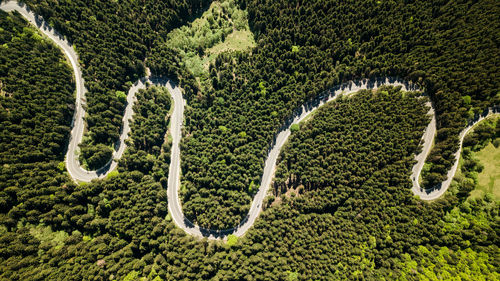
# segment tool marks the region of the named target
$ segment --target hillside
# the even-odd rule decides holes
[[[498,153],[500,130],[497,114],[475,124],[485,109],[500,105],[498,1],[389,1],[279,0],[67,1],[26,1],[26,6],[47,21],[72,47],[78,56],[78,66],[72,66],[59,47],[16,12],[0,14],[0,280],[446,280],[500,280],[499,248]],[[469,123],[475,126],[464,138],[458,171],[448,190],[436,200],[425,201],[412,193],[412,168],[422,147],[422,136],[430,121],[429,106],[435,111],[437,133],[422,173],[422,187],[437,187],[447,176],[459,144],[459,134]],[[86,87],[83,138],[78,150],[68,150],[77,110],[74,70],[81,70]],[[64,159],[67,151],[76,153],[80,166],[93,171],[114,160],[117,168],[89,182],[74,181]],[[133,111],[124,155],[112,160],[113,146],[122,132],[124,110],[128,105]],[[266,162],[275,147],[276,169],[266,175]],[[263,180],[272,180],[268,194],[256,195]],[[399,82],[370,90],[375,79]],[[126,93],[141,84],[134,101],[127,104]],[[313,112],[296,125],[290,120],[308,110]],[[250,213],[255,215],[242,233],[233,228],[249,220]],[[365,81],[365,91],[348,81]],[[171,199],[172,186],[179,197],[178,203]],[[190,234],[195,225],[203,237]],[[171,210],[179,205],[180,215]]]

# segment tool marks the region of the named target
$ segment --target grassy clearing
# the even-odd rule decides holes
[[[496,147],[490,142],[486,147],[475,153],[475,156],[481,161],[479,162],[485,166],[482,172],[478,174],[478,184],[476,189],[472,191],[470,197],[473,198],[478,198],[483,196],[489,193],[493,195],[496,200],[500,200],[500,147]]]
[[[208,9],[202,16],[191,23],[174,30],[168,35],[165,44],[169,47],[177,50],[181,56],[184,64],[194,75],[202,85],[207,83],[209,75],[209,67],[210,63],[214,63],[218,54],[230,51],[245,51],[250,49],[256,45],[252,34],[249,29],[247,12],[240,9],[234,0],[222,0],[213,2]]]
[[[211,59],[210,58],[210,62],[212,62],[218,54],[228,51],[244,51],[250,49],[255,46],[255,43],[253,35],[247,28],[243,30],[235,30],[227,36],[225,40],[212,47],[208,51]]]
[[[470,148],[472,149],[472,153],[471,157],[480,163],[483,168],[480,173],[476,173],[475,180],[477,183],[475,189],[472,190],[468,198],[471,199],[484,198],[484,196],[488,194],[496,201],[500,201],[500,146],[495,147],[494,143],[500,141],[500,139],[487,139],[486,142],[478,143]],[[474,125],[474,128],[468,133],[470,134],[475,133],[475,130],[480,126],[486,125],[494,129],[500,120],[500,117],[496,116],[492,116]],[[459,161],[459,167],[461,167],[464,163],[463,155],[461,153]],[[459,168],[455,176],[458,177],[462,176],[461,168]]]

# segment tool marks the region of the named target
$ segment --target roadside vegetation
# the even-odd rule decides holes
[[[81,63],[83,76],[88,93],[86,93],[86,136],[81,147],[81,162],[88,164],[88,168],[96,168],[109,161],[112,148],[119,136],[125,102],[122,93],[127,91],[132,84],[145,75],[145,62],[149,51],[159,43],[159,38],[165,36],[168,32],[200,15],[206,8],[210,1],[206,0],[178,0],[168,1],[156,0],[144,2],[140,1],[117,1],[99,0],[91,2],[84,0],[60,1],[56,0],[38,1],[28,0],[24,2],[36,13],[40,15],[73,44]]]
[[[432,186],[442,181],[452,163],[458,135],[469,117],[490,105],[500,103],[497,55],[500,51],[494,35],[500,27],[497,18],[499,7],[495,1],[428,2],[358,1],[343,2],[318,0],[301,3],[286,1],[252,1],[218,2],[236,4],[237,15],[247,14],[249,29],[253,34],[256,45],[251,52],[223,52],[215,57],[215,63],[208,65],[209,82],[199,80],[188,67],[206,72],[200,59],[209,53],[201,47],[194,52],[171,48],[165,43],[170,31],[194,20],[205,12],[210,15],[210,1],[147,1],[142,7],[140,2],[100,1],[89,3],[77,0],[62,4],[54,0],[40,2],[26,1],[30,7],[45,18],[74,44],[81,60],[88,93],[87,127],[89,136],[85,144],[98,148],[83,154],[89,159],[103,160],[118,137],[124,105],[116,91],[126,91],[132,82],[144,75],[145,64],[149,66],[154,74],[177,78],[189,105],[186,114],[186,137],[182,156],[186,163],[196,163],[198,157],[208,160],[207,166],[198,171],[195,165],[184,165],[185,182],[188,192],[185,196],[186,212],[193,214],[190,218],[204,226],[233,227],[246,214],[252,195],[248,191],[249,184],[257,179],[262,169],[261,163],[273,134],[293,109],[324,90],[346,80],[365,77],[396,76],[417,82],[424,86],[435,105],[438,122],[438,135],[423,176],[423,185]],[[212,26],[208,18],[199,22],[206,34],[192,32],[188,38],[222,37],[219,31],[228,26],[225,37],[232,35],[229,29],[238,17],[231,16],[231,22],[223,16],[219,25],[215,12]],[[229,182],[219,182],[209,179],[215,175],[227,178]],[[181,52],[191,53],[192,63],[186,63]],[[220,219],[199,216],[207,213],[220,214]],[[218,131],[220,125],[227,129],[224,135]],[[246,138],[235,137],[244,131]],[[238,160],[237,154],[243,155],[244,161]],[[223,152],[225,160],[217,159]]]
[[[166,241],[167,237],[162,235],[166,229],[175,229],[172,223],[164,219],[167,214],[166,190],[170,145],[166,132],[168,125],[170,102],[168,91],[164,88],[152,87],[137,93],[138,102],[134,106],[134,119],[131,124],[132,132],[128,142],[128,148],[120,162],[119,168],[103,180],[84,184],[76,185],[54,165],[54,171],[47,170],[51,165],[38,163],[24,164],[29,171],[20,170],[26,174],[19,178],[19,174],[9,174],[10,169],[2,169],[2,176],[6,181],[2,182],[2,211],[7,210],[0,217],[0,280],[86,280],[108,267],[113,273],[106,279],[115,280],[114,276],[119,276],[119,280],[145,272],[142,266],[136,267],[137,257],[145,257],[149,264],[151,257],[158,258],[155,266],[148,265],[149,280],[162,280],[159,276],[165,277],[165,259],[155,253],[159,253],[161,241]],[[19,190],[3,185],[25,184]],[[13,164],[2,168],[19,168],[21,164]],[[48,51],[41,55],[54,55]],[[37,70],[28,66],[25,70]],[[15,198],[19,198],[20,202],[16,205]],[[50,181],[44,177],[54,177]],[[80,268],[74,273],[75,266]],[[46,69],[51,69],[52,65],[48,65]],[[39,171],[42,166],[46,171]],[[59,265],[52,267],[52,262]],[[160,240],[156,241],[160,234]]]
[[[33,204],[20,206],[3,215],[0,230],[0,278],[8,280],[38,279],[45,280],[140,280],[241,280],[250,275],[257,279],[326,280],[378,279],[383,278],[416,280],[435,275],[473,273],[479,278],[495,277],[494,258],[498,250],[498,237],[493,227],[498,208],[495,202],[479,200],[456,209],[456,197],[448,197],[437,204],[428,204],[412,197],[409,177],[413,156],[423,129],[428,121],[423,100],[410,93],[403,95],[395,88],[382,89],[383,94],[366,91],[324,106],[294,133],[283,155],[298,155],[312,161],[293,164],[294,157],[283,156],[280,167],[285,166],[285,159],[291,159],[292,167],[307,167],[300,172],[300,177],[309,182],[308,188],[294,187],[297,192],[281,193],[279,203],[271,196],[264,203],[265,210],[247,235],[241,238],[230,236],[227,242],[210,242],[191,237],[175,226],[168,213],[166,192],[169,148],[168,135],[158,154],[157,146],[164,142],[165,118],[169,111],[169,100],[164,89],[151,88],[139,93],[128,149],[119,165],[119,173],[108,179],[76,187],[69,182],[52,197],[36,199],[55,203],[51,209],[35,209],[43,219],[43,225],[15,224],[25,216],[19,210],[34,212]],[[322,181],[315,173],[329,168],[323,163],[334,163],[333,167],[341,165],[342,171]],[[373,154],[367,147],[376,136],[382,136],[375,143],[394,152]],[[331,192],[342,199],[329,202],[323,198]],[[335,143],[340,141],[355,153],[348,153]],[[449,264],[464,264],[459,268],[443,265],[443,259]],[[139,130],[150,127],[152,133]],[[483,268],[479,274],[475,265]]]
[[[56,194],[65,186],[66,180],[64,162],[64,155],[69,134],[74,105],[74,87],[71,70],[61,51],[50,40],[45,39],[18,14],[9,15],[0,10],[0,158],[0,223],[8,230],[15,228],[19,221],[36,225],[45,218],[41,215],[54,207]]]
[[[495,229],[498,216],[499,203],[489,195],[474,199],[468,199],[469,193],[478,185],[472,180],[468,186],[455,183],[452,192],[433,203],[427,203],[413,197],[409,175],[414,162],[413,157],[423,130],[429,120],[424,117],[427,110],[423,105],[425,101],[410,93],[403,94],[394,88],[386,88],[375,92],[363,91],[351,97],[332,102],[319,109],[312,118],[302,124],[301,129],[293,134],[281,154],[274,184],[273,195],[267,203],[272,206],[266,214],[276,214],[276,208],[289,208],[296,211],[297,217],[291,213],[289,230],[302,227],[304,232],[311,231],[309,227],[321,233],[321,243],[314,249],[328,243],[330,247],[319,252],[334,251],[338,255],[353,257],[350,262],[334,260],[325,261],[324,266],[331,264],[331,268],[325,270],[329,280],[350,280],[371,276],[401,280],[427,280],[459,278],[466,280],[494,280],[499,277],[496,262],[498,234]],[[321,268],[321,262],[300,258],[308,254],[294,247],[302,241],[290,233],[282,232],[276,236],[288,237],[293,243],[294,260],[309,263],[298,270],[304,279],[322,278],[309,268]],[[480,130],[468,136],[469,143],[483,144],[494,138],[495,129],[488,126],[489,130]],[[359,237],[355,241],[344,242],[343,246],[329,235],[336,237]],[[318,225],[319,217],[331,222]]]
[[[352,192],[360,188],[366,188],[366,184],[376,171],[383,170],[392,163],[399,162],[410,163],[418,149],[418,142],[429,119],[426,115],[428,109],[424,104],[427,98],[419,97],[419,93],[408,92],[404,93],[393,87],[383,87],[376,91],[365,90],[348,97],[342,97],[319,108],[312,118],[302,124],[299,130],[295,131],[284,148],[278,161],[274,183],[273,194],[278,197],[284,194],[290,189],[298,190],[299,194],[307,192],[306,198],[299,199],[303,204],[319,212],[326,209],[334,211],[339,202],[343,202],[352,196]]]
[[[410,174],[423,129],[428,123],[424,101],[411,93],[401,94],[397,88],[368,91],[328,104],[295,129],[282,156],[272,194],[265,199],[264,210],[246,236],[215,242],[190,237],[177,228],[168,214],[166,190],[169,162],[168,112],[172,105],[164,89],[154,87],[139,93],[128,148],[115,172],[105,179],[77,186],[64,170],[64,158],[74,105],[72,74],[61,53],[17,16],[0,14],[0,280],[358,280],[452,278],[471,274],[473,279],[498,280],[499,204],[494,196],[471,193],[482,183],[481,150],[498,140],[498,126],[478,127],[465,142],[461,175],[443,197],[429,204],[412,196]],[[237,11],[246,11],[255,46],[249,51],[230,51],[227,46],[240,41],[233,30],[203,53],[220,52],[208,66],[209,86],[197,81],[179,50],[164,44],[172,30],[209,11],[209,1],[191,0],[159,1],[44,1],[25,1],[74,44],[81,60],[88,93],[88,143],[112,146],[118,135],[123,107],[123,94],[134,80],[144,75],[144,66],[149,65],[153,74],[177,78],[187,101],[182,149],[182,196],[184,212],[189,219],[205,227],[224,228],[237,225],[246,214],[261,175],[265,156],[273,135],[295,108],[327,89],[349,79],[394,75],[423,84],[437,111],[439,130],[424,181],[439,183],[453,161],[458,135],[470,116],[499,101],[497,20],[500,7],[499,1],[324,1],[257,0],[235,1]]]
[[[253,195],[248,188],[251,182],[258,183],[263,170],[263,163],[274,134],[293,110],[324,91],[347,80],[368,77],[395,76],[413,81],[425,88],[436,109],[438,129],[436,138],[423,175],[423,185],[432,186],[443,181],[454,160],[453,155],[458,145],[458,136],[471,114],[482,112],[488,106],[500,103],[497,55],[487,55],[499,53],[494,34],[500,27],[496,17],[500,6],[492,1],[433,2],[355,1],[317,1],[301,2],[279,1],[241,1],[240,5],[247,8],[250,30],[254,33],[256,46],[251,53],[220,54],[209,68],[211,87],[199,89],[196,79],[189,71],[174,70],[180,63],[175,52],[164,49],[155,49],[149,62],[156,73],[179,73],[182,87],[189,105],[185,112],[185,134],[182,140],[183,210],[190,220],[205,227],[228,228],[237,225],[246,215]]]

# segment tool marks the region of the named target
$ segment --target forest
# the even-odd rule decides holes
[[[500,28],[497,19],[499,4],[494,1],[466,2],[390,1],[350,1],[339,4],[335,1],[249,1],[241,3],[248,9],[250,28],[254,33],[257,46],[250,52],[239,52],[219,55],[210,71],[214,89],[196,94],[186,94],[190,107],[186,111],[186,135],[183,139],[182,156],[183,181],[186,188],[183,194],[183,208],[189,219],[205,227],[226,228],[236,225],[246,215],[252,195],[250,184],[259,182],[265,156],[273,135],[294,109],[319,93],[346,80],[366,77],[397,76],[417,82],[425,88],[436,108],[438,132],[424,177],[424,186],[431,187],[443,180],[452,162],[458,143],[458,134],[475,112],[482,112],[487,106],[499,103],[498,52],[495,36]]]
[[[65,5],[58,5],[51,0],[28,4],[51,23],[74,43],[82,62],[87,89],[88,114],[86,120],[89,133],[82,147],[81,160],[99,158],[94,167],[103,162],[118,134],[124,104],[117,98],[116,91],[126,90],[129,84],[144,75],[144,66],[149,66],[154,74],[175,78],[183,89],[189,105],[186,115],[186,136],[182,149],[184,184],[183,205],[189,219],[205,227],[224,228],[236,225],[246,214],[253,192],[249,187],[259,179],[263,166],[263,158],[275,131],[295,108],[320,92],[349,79],[386,76],[398,76],[423,84],[437,109],[438,133],[424,178],[424,186],[431,187],[442,181],[451,165],[458,142],[457,136],[468,118],[490,105],[499,103],[498,88],[498,47],[496,43],[498,3],[490,0],[449,2],[445,1],[350,1],[339,4],[335,1],[236,1],[240,8],[247,11],[249,28],[254,34],[256,46],[250,50],[220,53],[208,70],[212,87],[201,86],[199,73],[189,68],[189,61],[174,44],[169,44],[169,31],[193,20],[209,7],[208,1],[185,1],[162,3],[149,1],[140,9],[137,2],[95,2],[89,5],[77,0]],[[224,14],[210,25],[212,34],[227,27],[222,21],[230,16]],[[209,45],[200,45],[195,48],[198,53],[209,53]],[[196,163],[206,163],[201,169]]]
[[[104,153],[118,135],[123,105],[119,92],[124,92],[149,66],[154,74],[174,77],[184,91],[187,103],[182,147],[182,209],[189,219],[207,227],[222,228],[236,225],[246,213],[260,179],[265,155],[275,132],[296,107],[340,82],[363,77],[398,76],[422,84],[427,96],[390,87],[375,92],[365,91],[326,105],[295,129],[280,158],[272,193],[264,201],[265,208],[247,235],[216,242],[188,236],[171,221],[166,194],[170,148],[168,125],[171,103],[167,89],[151,87],[137,95],[128,147],[117,168],[104,180],[75,184],[65,170],[64,159],[74,107],[74,87],[71,71],[61,52],[19,16],[0,12],[0,226],[0,280],[378,280],[382,279],[413,280],[440,279],[499,280],[499,202],[490,194],[472,196],[485,165],[476,155],[486,146],[500,142],[500,122],[485,122],[465,139],[460,170],[447,194],[430,204],[412,196],[410,173],[424,128],[429,120],[424,102],[430,99],[436,107],[439,131],[424,180],[428,186],[440,181],[451,164],[459,133],[468,118],[490,105],[500,104],[498,70],[498,37],[500,4],[494,1],[236,1],[239,10],[245,10],[256,45],[250,49],[220,53],[208,67],[210,86],[203,86],[178,50],[167,46],[169,32],[194,20],[209,8],[208,1],[48,1],[26,1],[75,45],[86,79],[88,136],[81,152],[98,148],[83,156],[88,165],[99,166],[96,154]]]
[[[0,11],[1,28],[0,33],[0,140],[0,199],[2,226],[14,227],[20,219],[38,224],[42,212],[50,211],[51,206],[48,202],[67,180],[60,172],[66,169],[63,162],[74,106],[74,87],[71,69],[62,54],[50,40],[44,38],[27,24],[20,15],[7,16],[4,12]],[[12,216],[6,216],[10,211]]]
[[[95,168],[108,161],[103,159],[112,154],[110,148],[118,138],[125,104],[119,97],[118,91],[126,91],[139,78],[145,76],[145,60],[150,49],[156,45],[159,37],[165,37],[170,30],[185,23],[201,12],[208,4],[208,0],[188,0],[135,2],[135,1],[90,1],[81,0],[60,2],[52,0],[34,1],[23,1],[30,6],[34,12],[41,15],[73,44],[79,56],[80,63],[83,69],[83,76],[88,93],[86,94],[87,110],[85,120],[89,133],[81,147],[81,162],[91,161],[90,168]],[[90,158],[96,154],[102,154],[95,157],[96,161]]]

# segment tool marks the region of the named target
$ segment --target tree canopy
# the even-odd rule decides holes
[[[256,44],[251,50],[220,53],[208,67],[208,85],[200,86],[198,77],[186,66],[179,51],[165,44],[169,31],[192,20],[206,9],[209,1],[189,0],[163,1],[44,1],[25,1],[74,44],[81,61],[88,92],[87,139],[83,145],[92,150],[83,158],[97,166],[118,135],[124,103],[123,95],[149,65],[154,74],[174,77],[183,89],[187,102],[182,147],[182,202],[186,217],[203,226],[218,228],[234,226],[247,214],[250,202],[260,179],[266,153],[274,134],[294,109],[331,87],[349,79],[394,75],[414,81],[425,87],[428,97],[391,87],[359,93],[326,105],[295,129],[281,154],[272,193],[264,200],[264,210],[246,236],[215,242],[188,236],[169,217],[166,194],[171,143],[167,132],[171,102],[165,89],[152,87],[138,93],[127,150],[117,168],[106,179],[85,183],[73,183],[65,171],[64,160],[74,106],[72,73],[62,53],[17,14],[0,14],[0,280],[357,280],[449,278],[499,279],[499,203],[488,195],[470,199],[482,164],[473,154],[491,142],[499,144],[499,122],[480,125],[465,140],[460,172],[445,195],[431,204],[412,196],[410,174],[422,133],[429,120],[425,103],[430,98],[436,108],[439,129],[425,182],[439,181],[452,163],[459,133],[468,118],[489,105],[499,104],[498,49],[499,1],[278,1],[258,0],[236,1],[239,10],[246,10]]]

